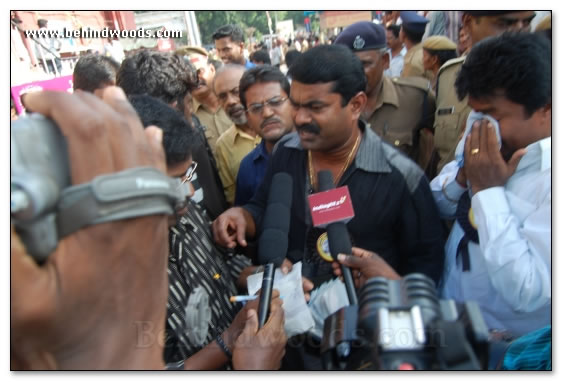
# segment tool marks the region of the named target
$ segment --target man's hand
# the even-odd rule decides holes
[[[338,262],[333,262],[333,271],[336,276],[342,276],[342,271],[339,264],[347,266],[351,269],[356,288],[362,287],[367,280],[373,277],[384,277],[388,279],[400,279],[400,277],[390,265],[385,262],[380,256],[373,252],[354,247],[352,249],[352,256],[341,254],[338,255]]]
[[[284,313],[281,299],[277,298],[273,298],[270,307],[270,313],[267,323],[260,329],[258,329],[258,323],[257,310],[248,308],[244,330],[238,338],[235,344],[232,363],[236,370],[276,370],[280,368],[282,359],[285,353],[285,347],[287,340],[284,329]]]
[[[233,349],[236,341],[244,329],[247,320],[248,312],[250,309],[257,311],[259,303],[259,298],[246,302],[245,306],[238,312],[230,326],[226,330],[223,336],[224,343],[230,348],[228,349]],[[279,300],[280,294],[278,290],[274,289],[272,292],[271,300],[273,301],[277,299]],[[261,290],[257,293],[260,294]]]
[[[524,148],[515,152],[507,163],[502,156],[499,150],[497,138],[492,124],[486,120],[482,120],[476,122],[466,140],[464,150],[464,160],[465,174],[472,187],[473,195],[484,189],[499,186],[504,186],[508,180],[514,173],[520,160],[526,152]]]
[[[240,207],[234,207],[223,212],[220,216],[216,218],[212,225],[212,228],[215,242],[220,245],[229,248],[234,248],[238,243],[243,247],[248,246],[245,238],[247,230],[247,217],[248,213]]]
[[[55,252],[51,254],[43,265],[39,265],[29,256],[15,231],[11,230],[11,348],[12,364],[20,368],[51,369],[120,369],[163,368],[162,337],[166,316],[168,235],[166,215],[157,215],[89,226],[61,240]],[[162,131],[154,126],[145,130],[121,89],[109,86],[104,92],[101,100],[93,95],[78,90],[72,95],[62,92],[42,92],[27,94],[25,101],[27,110],[41,113],[56,122],[67,141],[72,185],[88,182],[98,175],[113,173],[133,167],[153,166],[165,173],[165,160],[162,144]]]

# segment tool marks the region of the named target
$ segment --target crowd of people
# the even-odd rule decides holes
[[[247,292],[247,278],[263,269],[255,247],[263,229],[273,177],[282,171],[293,177],[287,255],[276,264],[285,274],[302,261],[302,283],[306,300],[313,289],[341,275],[340,264],[351,267],[357,291],[371,277],[399,278],[419,272],[433,280],[441,298],[477,302],[492,338],[506,348],[491,367],[508,369],[551,368],[551,350],[530,361],[525,345],[531,342],[551,346],[551,19],[531,29],[534,11],[385,12],[382,23],[358,22],[343,29],[330,43],[295,41],[290,50],[282,40],[274,40],[270,50],[258,48],[246,58],[244,36],[239,25],[224,25],[213,34],[215,52],[188,45],[169,54],[145,49],[126,56],[120,64],[100,54],[81,57],[73,71],[74,94],[51,92],[28,93],[21,99],[27,111],[40,113],[56,121],[67,141],[72,184],[90,183],[96,176],[151,165],[190,188],[187,208],[172,216],[156,215],[89,226],[62,239],[43,265],[32,260],[13,226],[11,232],[11,369],[57,369],[320,370],[320,361],[302,357],[303,349],[291,343],[284,330],[283,296],[274,291],[266,324],[259,328],[257,314],[258,298],[243,305],[229,298]],[[334,254],[332,263],[319,254],[319,242],[327,230],[314,226],[307,196],[319,191],[318,171],[329,170],[337,187],[347,185],[355,215],[346,225],[354,248],[348,254]]]

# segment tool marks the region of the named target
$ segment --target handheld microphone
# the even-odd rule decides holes
[[[292,178],[288,173],[281,172],[274,175],[272,181],[263,220],[261,225],[262,229],[258,242],[258,262],[261,264],[273,263],[275,266],[280,267],[287,254],[288,248],[288,237],[290,222],[290,212],[292,200],[293,186]]]
[[[336,260],[336,256],[340,253],[351,255],[352,251],[352,247],[348,231],[345,224],[342,222],[329,223],[327,227],[327,231],[330,253]],[[341,264],[342,273],[350,305],[357,305],[358,301],[357,297],[351,272],[349,268]],[[327,170],[322,170],[317,173],[318,176],[319,192],[328,191],[335,188],[331,172]]]
[[[259,328],[262,328],[268,318],[270,307],[271,297],[274,279],[274,273],[275,267],[273,263],[269,263],[264,266],[263,276],[258,309],[258,318]]]

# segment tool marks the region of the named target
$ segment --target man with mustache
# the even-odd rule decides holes
[[[243,246],[260,231],[272,179],[277,172],[286,172],[293,177],[293,191],[287,260],[293,263],[303,260],[303,275],[317,285],[333,277],[332,266],[318,250],[324,246],[324,229],[313,227],[307,195],[319,191],[317,173],[322,170],[331,171],[336,186],[348,186],[356,216],[346,224],[354,245],[376,252],[402,274],[420,272],[438,281],[441,273],[444,259],[444,240],[437,208],[432,196],[427,179],[417,165],[390,145],[386,144],[360,118],[367,101],[365,92],[366,78],[361,61],[348,47],[336,44],[315,47],[302,54],[288,72],[292,77],[290,100],[293,107],[293,119],[297,132],[286,135],[277,143],[264,178],[253,199],[245,206],[228,209],[213,222],[214,239],[220,244],[232,248],[239,244]],[[338,254],[329,254],[334,259]]]
[[[236,182],[238,172],[241,160],[261,142],[261,137],[257,135],[253,128],[248,125],[245,109],[240,100],[239,95],[239,82],[245,70],[245,66],[229,64],[223,67],[217,72],[213,85],[213,89],[221,105],[233,123],[231,127],[218,138],[216,145],[216,156],[219,173],[223,186],[225,197],[229,204],[233,205],[234,201]]]
[[[239,89],[241,102],[246,109],[248,123],[262,139],[262,143],[242,159],[238,173],[235,197],[235,206],[243,205],[250,201],[256,190],[264,178],[268,161],[275,144],[284,136],[294,130],[291,105],[288,101],[290,85],[286,76],[277,68],[271,66],[255,67],[246,71],[241,79]]]
[[[202,125],[205,126],[205,136],[212,150],[214,155],[216,155],[215,148],[217,139],[223,133],[233,124],[221,106],[219,101],[211,88],[216,72],[215,66],[210,63],[207,52],[203,48],[194,46],[188,46],[183,48],[178,49],[176,53],[188,59],[194,66],[197,71],[197,82],[195,87],[191,92],[191,100],[187,99],[186,102],[190,101],[193,108],[193,112],[199,119]]]

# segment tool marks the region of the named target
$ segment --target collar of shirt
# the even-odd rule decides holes
[[[255,162],[259,160],[261,158],[268,159],[269,155],[266,149],[265,144],[265,140],[262,140],[259,146],[257,146],[255,150],[252,151],[252,160]]]
[[[230,142],[233,146],[238,136],[242,138],[254,141],[258,144],[261,140],[261,138],[257,135],[253,137],[242,130],[235,125],[233,124],[231,127],[226,133],[229,132],[229,134],[225,137],[230,139],[229,144]]]
[[[522,158],[517,167],[516,173],[524,170],[531,166],[539,167],[539,170],[543,172],[544,171],[551,168],[551,137],[548,137],[533,143],[526,147],[526,154]]]
[[[354,163],[356,167],[368,172],[373,172],[388,173],[392,171],[387,161],[384,151],[383,142],[369,126],[369,125],[362,121],[358,121],[360,129],[364,134],[363,138],[358,149]],[[298,133],[295,132],[288,135],[288,139],[284,144],[285,147],[292,148],[300,150],[304,150],[301,145]]]

